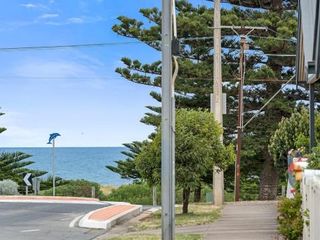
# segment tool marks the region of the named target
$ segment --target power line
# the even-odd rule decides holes
[[[74,48],[79,48],[98,47],[112,46],[121,45],[138,44],[142,44],[142,42],[136,41],[128,41],[126,42],[115,42],[95,43],[76,44],[58,45],[51,45],[33,46],[29,46],[9,47],[2,47],[1,46],[0,51],[12,51],[31,50],[48,50],[55,49]]]
[[[102,77],[96,76],[83,76],[79,77],[75,76],[76,77],[66,76],[67,77],[59,76],[26,76],[20,75],[18,76],[0,76],[0,80],[3,79],[34,79],[39,80],[43,79],[54,80],[59,80],[63,79],[68,80],[88,80],[86,79],[95,80],[119,80],[126,79],[126,78],[118,76],[112,77],[108,77],[100,76]],[[278,83],[284,83],[289,79],[274,79],[270,78],[268,79],[250,79],[246,81],[249,82],[256,82],[265,83],[269,82]],[[177,79],[182,80],[197,80],[212,81],[213,77],[209,78],[210,77],[180,77]],[[240,80],[238,79],[230,79],[222,81],[225,83],[230,82],[237,82]],[[151,77],[150,80],[154,80]]]
[[[272,37],[265,36],[253,35],[247,35],[250,37],[255,38],[270,39],[282,41],[296,42],[298,40],[286,38]]]
[[[251,119],[249,119],[245,125],[242,127],[244,128],[253,120],[257,117],[270,102],[284,89],[284,87],[288,85],[295,77],[295,75],[293,75],[286,83],[282,85],[280,89],[263,105],[254,115]]]
[[[57,45],[48,45],[32,46],[28,46],[6,47],[0,47],[0,51],[14,51],[33,50],[48,50],[55,49],[76,48],[82,48],[99,47],[114,46],[121,45],[142,44],[145,42],[137,41],[127,41],[125,42],[113,42],[91,43],[75,44]],[[204,37],[198,36],[200,37],[179,38],[179,41],[201,41],[210,40],[214,38],[211,36],[202,36]],[[261,38],[278,40],[283,41],[289,41],[294,42],[294,40],[292,39],[281,38],[275,37],[268,37],[253,35],[249,35],[250,37]],[[268,28],[268,30],[272,30],[270,29]],[[157,39],[155,42],[158,41]]]

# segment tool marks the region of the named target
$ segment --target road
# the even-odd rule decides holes
[[[104,205],[92,204],[75,204],[67,203],[69,204],[55,203],[0,203],[0,240],[78,240],[88,240],[104,233],[104,230],[96,230],[84,229],[76,227],[70,228],[69,224],[77,217],[98,208],[104,207]]]

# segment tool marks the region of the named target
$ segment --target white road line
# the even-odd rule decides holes
[[[39,229],[28,229],[30,230],[25,230],[19,231],[22,233],[34,232],[38,232],[41,230]]]
[[[79,219],[83,217],[85,215],[82,215],[78,216],[71,221],[69,225],[70,229],[71,228],[75,227],[75,225],[79,220]]]

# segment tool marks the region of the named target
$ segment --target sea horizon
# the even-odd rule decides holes
[[[83,179],[90,181],[96,182],[103,185],[121,186],[119,185],[130,183],[130,180],[123,179],[117,174],[111,171],[104,166],[109,165],[116,166],[115,160],[123,160],[127,157],[120,153],[128,148],[121,146],[119,147],[55,147],[56,176],[58,176],[68,180]],[[0,153],[7,152],[15,152],[19,151],[31,155],[31,157],[24,160],[29,161],[33,161],[33,164],[26,166],[26,168],[36,170],[43,170],[49,172],[41,178],[45,178],[52,174],[52,147],[48,146],[49,147],[0,147]]]

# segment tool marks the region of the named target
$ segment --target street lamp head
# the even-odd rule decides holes
[[[52,141],[59,136],[62,136],[58,133],[52,133],[51,135],[50,133],[49,139],[47,144],[52,144]]]

